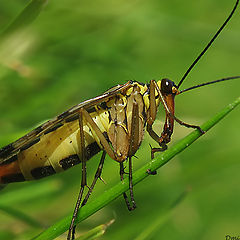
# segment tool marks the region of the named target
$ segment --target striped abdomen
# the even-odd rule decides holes
[[[38,179],[63,171],[81,162],[80,156],[81,146],[80,140],[79,123],[78,119],[75,118],[67,119],[62,123],[54,125],[37,138],[21,147],[17,153],[1,163],[0,164],[0,183],[6,183]],[[97,142],[98,140],[92,133],[84,121],[84,127],[83,125],[85,140],[85,145],[84,143],[86,159],[89,159],[101,150]],[[95,111],[91,113],[91,116],[95,121],[101,130],[105,133],[108,122],[107,114],[102,110],[97,112]]]
[[[115,93],[115,89],[107,91],[104,95],[104,99],[98,98],[84,102],[70,109],[62,114],[38,127],[12,144],[0,149],[0,183],[6,183],[29,180],[38,179],[63,171],[81,162],[80,158],[82,149],[84,149],[85,159],[88,160],[98,152],[104,148],[100,142],[102,136],[106,138],[112,149],[111,157],[118,162],[123,162],[129,157],[133,156],[138,149],[143,138],[149,102],[148,98],[149,96],[148,86],[143,84],[133,82],[126,84],[124,91]],[[81,141],[79,126],[79,112],[82,108],[86,109],[83,119],[84,143],[79,142]],[[95,122],[97,126],[91,123],[91,119]],[[116,89],[121,89],[121,86]]]

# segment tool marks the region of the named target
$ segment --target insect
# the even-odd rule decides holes
[[[167,149],[167,145],[171,140],[175,121],[185,127],[198,129],[202,133],[204,133],[199,126],[186,123],[178,119],[174,113],[174,102],[175,96],[193,89],[223,81],[240,78],[238,76],[225,78],[197,85],[184,90],[180,91],[180,87],[192,69],[208,49],[229,21],[235,11],[239,1],[237,0],[233,9],[229,16],[208,44],[188,69],[180,81],[177,85],[172,81],[166,78],[158,81],[151,80],[149,84],[144,84],[134,81],[129,81],[125,84],[116,86],[110,89],[103,94],[97,97],[86,101],[75,106],[49,121],[43,124],[16,141],[4,147],[0,151],[0,183],[5,184],[14,182],[38,179],[63,171],[77,164],[81,163],[82,169],[82,177],[80,190],[70,226],[67,239],[74,239],[76,217],[80,207],[86,204],[91,194],[98,179],[101,178],[101,174],[106,154],[119,163],[120,169],[120,178],[123,180],[125,172],[123,163],[128,159],[130,200],[125,192],[123,196],[129,210],[133,210],[136,206],[133,193],[132,178],[132,158],[139,148],[143,139],[145,129],[156,142],[159,146],[151,149],[151,156],[153,159],[155,153],[163,151]],[[88,160],[102,150],[102,155],[93,181],[90,186],[87,193],[84,198],[83,193],[87,185],[86,168],[87,159]],[[164,107],[166,115],[165,123],[161,135],[157,134],[152,127],[155,121],[158,107],[161,103]],[[153,174],[150,169],[148,174]]]

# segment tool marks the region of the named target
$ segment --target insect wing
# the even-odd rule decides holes
[[[131,86],[131,80],[125,84],[121,85],[117,85],[117,86],[110,89],[103,94],[99,96],[85,101],[79,104],[74,106],[56,117],[44,123],[30,132],[14,142],[0,149],[0,164],[8,163],[12,156],[16,155],[21,151],[30,147],[36,143],[40,141],[42,135],[52,132],[59,128],[65,124],[78,119],[78,112],[81,108],[85,108],[88,112],[94,110],[95,106],[99,104],[103,103],[109,99],[117,94],[126,90]]]

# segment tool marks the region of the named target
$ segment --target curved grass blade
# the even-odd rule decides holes
[[[107,224],[102,224],[92,229],[81,236],[75,239],[78,240],[92,240],[96,239],[100,237],[105,233],[107,228],[112,224],[114,223],[114,220],[112,220],[106,223]]]
[[[0,206],[10,206],[15,204],[19,202],[29,201],[32,199],[40,198],[58,192],[60,187],[61,183],[57,181],[45,181],[47,182],[42,182],[29,185],[28,185],[23,188],[19,189],[14,189],[16,190],[1,193],[0,204]]]
[[[197,129],[188,135],[173,146],[161,154],[157,155],[153,160],[149,162],[139,169],[133,174],[133,183],[134,185],[141,181],[145,178],[149,176],[147,170],[155,171],[156,170],[167,163],[171,159],[176,155],[188,147],[202,135]],[[99,210],[114,200],[124,192],[128,190],[129,186],[128,178],[123,181],[124,182],[120,182],[110,189],[104,193],[81,208],[76,223],[79,223]],[[56,223],[40,234],[33,239],[35,240],[50,240],[55,238],[61,234],[68,230],[72,215],[71,213],[70,215]],[[234,102],[228,105],[200,127],[206,132],[210,129],[215,125],[235,108],[240,102],[240,96]]]
[[[35,228],[42,228],[44,225],[38,221],[22,212],[20,212],[20,211],[8,206],[4,206],[0,205],[0,210],[13,217],[15,218],[13,219],[17,219],[25,223],[30,226],[34,227]]]
[[[18,16],[6,27],[0,35],[0,37],[3,37],[14,32],[23,28],[27,26],[37,18],[45,4],[46,4],[48,0],[31,0]]]

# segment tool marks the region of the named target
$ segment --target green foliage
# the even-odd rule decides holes
[[[0,32],[7,31],[0,43],[0,146],[5,145],[21,136],[44,121],[64,111],[73,105],[96,96],[113,86],[133,79],[144,83],[152,79],[167,77],[178,82],[184,72],[231,10],[233,3],[225,0],[179,1],[156,0],[142,1],[82,1],[72,0],[50,1],[42,7],[46,1],[35,1],[14,0],[0,2]],[[191,185],[192,191],[185,200],[177,206],[168,222],[155,232],[151,239],[203,239],[207,240],[222,239],[227,235],[238,236],[240,223],[239,162],[239,108],[201,139],[166,165],[154,176],[135,186],[134,192],[138,208],[132,213],[128,212],[121,197],[80,224],[77,230],[78,235],[114,218],[115,222],[101,238],[106,239],[133,239],[139,235],[139,230],[147,227],[186,186]],[[80,178],[80,170],[79,165],[63,173],[35,182],[11,184],[1,191],[0,203],[26,214],[31,218],[47,226],[72,213],[79,188]],[[184,83],[183,88],[222,77],[239,75],[240,38],[239,25],[240,18],[237,13],[220,37]],[[199,125],[239,95],[240,81],[233,81],[203,88],[176,97],[176,116],[186,122]],[[29,239],[37,235],[41,230],[7,215],[1,209],[0,220],[0,239]],[[107,158],[103,172],[103,178],[107,185],[99,182],[91,198],[93,201],[104,192],[119,182],[119,165]],[[150,160],[150,151],[149,144],[156,146],[146,133],[145,138],[134,162],[134,169],[138,169]],[[176,141],[183,138],[190,130],[176,125],[171,145],[175,146]],[[99,154],[88,162],[88,180],[90,183],[100,157]],[[162,122],[156,121],[155,128],[159,133],[162,128]],[[164,113],[160,110],[159,119],[164,121]],[[30,15],[24,15],[32,7]]]

